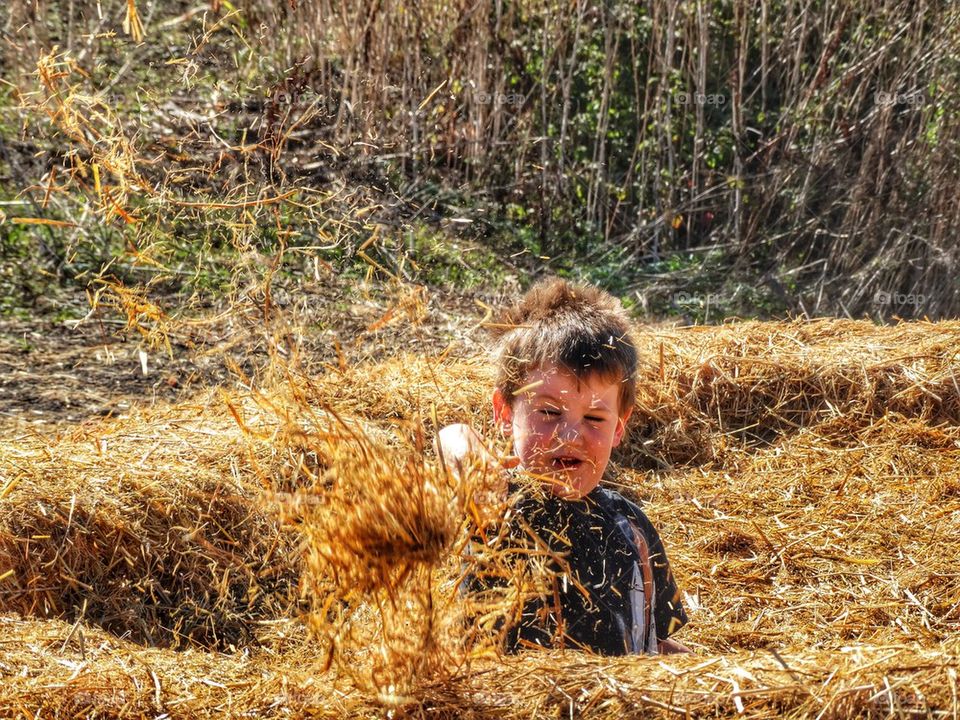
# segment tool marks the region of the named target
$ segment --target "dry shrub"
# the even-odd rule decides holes
[[[0,566],[7,572],[0,597],[1,609],[46,617],[73,617],[79,614],[109,630],[152,645],[178,647],[189,643],[219,648],[253,642],[258,622],[285,614],[294,599],[299,567],[292,540],[261,506],[256,478],[247,469],[245,444],[236,426],[211,398],[206,406],[183,405],[170,410],[133,414],[125,419],[97,421],[52,438],[34,434],[6,439],[0,447],[0,471],[4,480],[0,514]]]

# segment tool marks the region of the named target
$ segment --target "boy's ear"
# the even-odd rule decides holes
[[[492,398],[495,422],[500,428],[504,435],[509,437],[512,433],[512,409],[503,394],[499,389],[495,389]]]
[[[617,424],[612,445],[613,447],[617,447],[621,443],[626,427],[628,421],[633,411],[633,406],[630,406],[623,415],[618,416]]]

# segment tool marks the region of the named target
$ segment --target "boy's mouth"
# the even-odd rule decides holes
[[[564,456],[560,457],[555,457],[551,459],[551,464],[555,469],[562,470],[571,470],[579,468],[583,463],[584,461],[578,458],[570,456]]]

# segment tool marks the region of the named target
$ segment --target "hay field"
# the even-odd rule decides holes
[[[908,323],[880,328],[866,322],[823,320],[811,322],[746,322],[696,328],[638,327],[643,359],[635,422],[611,479],[642,501],[664,538],[692,619],[678,637],[696,651],[687,657],[609,659],[559,652],[501,657],[464,624],[464,600],[457,594],[464,517],[477,509],[474,489],[453,481],[435,462],[430,442],[434,427],[459,419],[486,426],[489,372],[477,350],[427,357],[408,354],[313,373],[276,373],[270,386],[206,392],[185,403],[139,410],[124,418],[91,422],[44,435],[23,430],[4,434],[0,457],[0,716],[56,717],[628,717],[724,715],[750,717],[952,716],[958,715],[960,504],[960,322]]]

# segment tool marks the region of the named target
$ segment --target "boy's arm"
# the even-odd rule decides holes
[[[436,443],[437,454],[458,479],[468,470],[472,468],[495,469],[515,467],[520,461],[514,457],[499,458],[488,448],[486,439],[472,427],[466,424],[460,423],[443,427],[438,433]]]
[[[648,545],[656,590],[654,601],[654,616],[658,638],[661,644],[661,651],[665,654],[673,652],[690,652],[681,643],[667,639],[689,621],[681,599],[681,593],[675,581],[663,543],[655,527],[639,507],[625,498],[621,498],[628,517],[636,526],[644,536]]]

